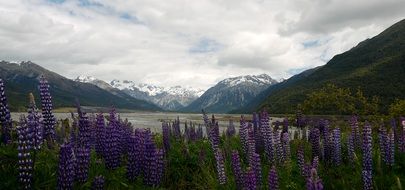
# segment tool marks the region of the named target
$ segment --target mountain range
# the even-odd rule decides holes
[[[114,91],[119,90],[137,99],[144,100],[155,104],[165,110],[174,111],[178,110],[186,106],[196,99],[204,93],[204,91],[200,89],[195,89],[191,87],[187,87],[187,88],[179,86],[169,87],[163,87],[149,84],[141,83],[137,83],[132,81],[126,80],[113,80],[110,82],[105,82],[94,77],[88,76],[80,76],[75,79],[75,81],[85,83],[90,83],[109,91]]]
[[[6,95],[8,98],[10,109],[13,111],[26,111],[26,107],[28,104],[28,93],[33,92],[39,106],[39,96],[38,87],[40,75],[43,75],[49,81],[50,87],[50,91],[52,95],[54,107],[71,107],[75,105],[76,99],[78,99],[82,105],[98,107],[107,107],[114,106],[118,108],[134,109],[139,110],[147,110],[158,111],[162,109],[155,105],[146,101],[134,98],[119,90],[114,90],[108,91],[92,84],[82,83],[71,80],[51,71],[48,70],[30,61],[18,63],[12,63],[4,61],[0,61],[0,77],[4,80]]]
[[[113,91],[119,90],[135,98],[147,101],[155,104],[165,110],[171,111],[194,112],[199,112],[203,109],[213,112],[225,113],[229,111],[242,106],[251,100],[262,91],[271,85],[278,82],[265,74],[259,75],[250,75],[228,78],[221,81],[217,84],[206,91],[189,87],[185,88],[180,86],[168,87],[163,87],[150,84],[141,83],[137,83],[127,80],[113,80],[110,82],[103,81],[90,76],[80,76],[75,79],[75,81],[85,83],[90,83],[109,91],[115,90]]]

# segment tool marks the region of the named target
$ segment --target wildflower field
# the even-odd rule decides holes
[[[4,84],[0,79],[0,117],[2,142],[0,148],[0,189],[306,189],[310,190],[333,189],[402,189],[405,182],[405,118],[375,119],[367,121],[361,116],[346,116],[339,122],[331,122],[325,119],[306,117],[299,113],[292,117],[285,118],[283,122],[273,122],[265,109],[248,120],[241,116],[239,124],[231,121],[222,134],[214,115],[210,118],[203,110],[200,124],[175,119],[161,123],[162,133],[154,133],[149,129],[137,128],[116,113],[113,107],[108,114],[99,113],[95,114],[84,113],[77,102],[77,113],[72,113],[72,117],[57,122],[52,112],[52,103],[48,82],[42,77],[40,81],[40,99],[42,114],[37,108],[34,97],[31,93],[26,116],[22,115],[19,121],[11,121]]]

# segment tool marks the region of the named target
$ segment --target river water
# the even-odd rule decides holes
[[[154,132],[160,132],[161,130],[162,121],[172,121],[179,117],[183,127],[185,122],[191,122],[197,124],[203,124],[202,114],[188,113],[159,112],[133,112],[129,113],[117,113],[123,119],[127,118],[129,122],[130,122],[137,128],[150,128]],[[218,120],[219,126],[221,131],[223,131],[229,123],[229,120],[233,120],[235,127],[239,127],[239,122],[241,115],[237,114],[215,114],[215,118]],[[59,120],[68,118],[72,118],[70,113],[54,113],[56,118]],[[11,113],[12,119],[17,122],[21,114],[27,114],[25,113]],[[244,117],[248,120],[251,120],[251,115],[247,115]],[[272,121],[281,120],[281,118],[271,118]],[[89,113],[90,115],[94,113]],[[211,115],[208,116],[211,118]]]

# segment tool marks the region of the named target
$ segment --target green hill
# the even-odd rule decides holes
[[[396,98],[405,100],[405,20],[401,20],[378,35],[370,39],[365,40],[350,50],[341,54],[335,56],[325,65],[318,68],[307,71],[292,77],[286,81],[270,87],[254,100],[251,102],[250,107],[245,107],[246,112],[267,107],[273,113],[294,113],[297,105],[305,100],[307,94],[331,82],[339,87],[349,88],[354,91],[360,88],[366,97],[378,96],[381,101],[380,107],[382,112],[386,112],[389,106]]]

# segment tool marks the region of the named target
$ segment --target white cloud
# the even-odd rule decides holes
[[[227,77],[248,74],[267,73],[276,78],[286,78],[299,71],[323,64],[336,54],[344,52],[363,40],[377,34],[390,25],[405,17],[404,1],[389,0],[385,1],[369,0],[362,0],[342,2],[337,0],[322,1],[297,0],[281,1],[258,1],[212,0],[194,1],[172,0],[168,1],[148,0],[115,0],[111,1],[95,0],[64,1],[60,0],[18,0],[0,2],[0,59],[13,61],[30,60],[70,78],[83,74],[92,75],[103,80],[126,79],[168,86],[179,85],[206,88]]]

